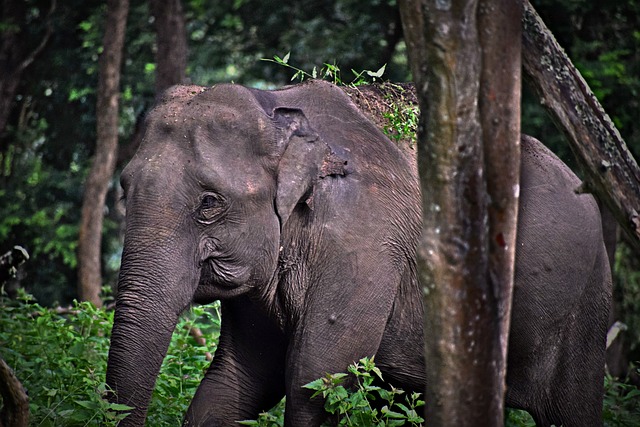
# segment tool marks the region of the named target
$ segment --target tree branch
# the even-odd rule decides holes
[[[595,193],[613,213],[617,221],[628,235],[636,252],[640,254],[640,169],[614,125],[582,77],[529,2],[525,0],[523,20],[523,63],[525,75],[541,99],[542,104],[558,127],[564,134],[580,166],[584,172],[586,185],[576,190]]]

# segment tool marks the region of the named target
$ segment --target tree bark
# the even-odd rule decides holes
[[[99,61],[99,76],[96,113],[97,117],[97,139],[95,156],[85,185],[79,238],[78,259],[79,269],[78,273],[79,285],[78,293],[80,300],[93,302],[96,306],[102,306],[100,292],[102,284],[101,265],[101,252],[102,230],[105,201],[109,184],[114,172],[118,140],[118,116],[120,72],[127,16],[129,7],[129,0],[108,0],[105,30],[103,41],[104,49]]]
[[[156,50],[155,54],[156,66],[155,92],[157,97],[166,89],[174,85],[187,82],[186,73],[188,58],[188,47],[184,13],[180,0],[150,0],[149,7],[154,20],[156,35]],[[125,144],[121,145],[117,161],[118,167],[127,163],[135,153],[140,144],[142,137],[142,128],[143,114],[138,117],[133,134]]]
[[[180,0],[149,0],[150,12],[154,18],[157,48],[156,53],[156,94],[159,94],[170,86],[184,82],[186,70],[188,53],[184,14]]]
[[[0,412],[0,427],[27,427],[29,424],[29,398],[24,388],[11,369],[1,357],[0,359],[0,395],[2,399],[3,406]]]
[[[558,127],[565,135],[578,162],[585,174],[586,185],[578,191],[594,192],[613,213],[617,221],[628,236],[636,252],[640,255],[640,168],[627,148],[618,131],[578,71],[571,62],[529,2],[525,0],[523,20],[523,61],[525,76],[540,97],[542,103]]]
[[[423,193],[423,234],[418,249],[419,274],[424,293],[425,315],[425,355],[427,367],[426,418],[432,426],[500,426],[503,422],[503,401],[507,335],[515,243],[515,215],[519,174],[519,94],[519,49],[502,51],[493,45],[505,32],[511,36],[520,23],[503,22],[513,19],[512,7],[491,17],[483,15],[504,7],[504,2],[490,0],[472,1],[404,0],[400,5],[408,54],[416,86],[421,113],[418,135],[418,165]],[[499,169],[485,176],[485,167],[494,168],[499,160]],[[505,165],[499,154],[508,155],[513,164]],[[496,199],[488,206],[488,194]]]
[[[516,241],[520,185],[521,57],[521,44],[507,41],[522,39],[522,6],[519,0],[480,0],[478,8],[478,28],[482,53],[481,60],[480,91],[478,99],[482,130],[485,172],[488,197],[488,228],[489,238],[488,281],[491,310],[497,310],[497,328],[493,333],[494,339],[499,339],[499,343],[493,343],[493,353],[498,357],[494,360],[496,388],[493,395],[498,417],[504,410],[504,399],[506,388],[507,348],[510,326],[512,296],[515,267]],[[495,425],[503,425],[501,417]]]

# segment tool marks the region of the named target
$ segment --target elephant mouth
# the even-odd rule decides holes
[[[238,265],[229,260],[222,258],[214,257],[210,257],[204,261],[201,283],[205,282],[210,286],[231,289],[238,288],[247,285],[251,276],[249,267]]]
[[[241,276],[247,275],[240,269],[236,270],[224,269],[219,269],[218,263],[208,259],[202,266],[200,280],[193,297],[193,302],[201,304],[204,304],[219,300],[237,297],[246,293],[252,288],[246,280],[240,281],[237,276],[230,275],[233,272]]]

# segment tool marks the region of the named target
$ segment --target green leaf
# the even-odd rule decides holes
[[[381,410],[381,412],[385,417],[390,418],[401,419],[405,419],[406,417],[405,415],[391,410],[387,407],[389,406],[384,406]]]
[[[135,409],[134,407],[123,404],[114,403],[110,403],[106,406],[110,409],[116,411],[129,411]]]
[[[307,384],[303,385],[303,388],[306,388],[312,390],[321,390],[323,387],[324,382],[322,378],[315,380]]]
[[[91,410],[95,410],[96,411],[100,409],[100,404],[96,402],[92,401],[88,401],[84,400],[86,401],[75,401],[76,404],[80,406]]]

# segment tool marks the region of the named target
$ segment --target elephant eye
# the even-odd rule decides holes
[[[201,222],[208,223],[215,219],[217,215],[223,211],[224,205],[224,201],[222,197],[218,195],[212,194],[205,194],[202,198],[197,214],[197,219]]]

